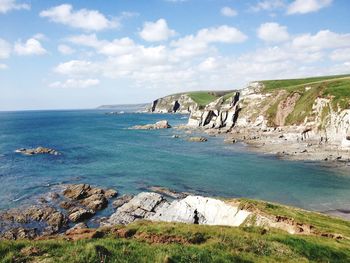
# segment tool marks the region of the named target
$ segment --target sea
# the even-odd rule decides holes
[[[187,124],[188,116],[177,114],[157,114],[135,113],[120,108],[117,114],[107,114],[109,110],[77,110],[0,112],[0,210],[33,203],[40,196],[63,184],[74,183],[86,183],[101,187],[117,189],[121,194],[142,192],[153,186],[167,187],[176,191],[215,197],[240,197],[265,200],[322,212],[337,209],[350,210],[350,169],[325,166],[323,163],[280,160],[274,156],[252,152],[244,143],[224,144],[224,137],[208,137],[208,141],[203,143],[189,142],[185,139],[191,135],[182,130],[175,129],[151,130],[131,130],[130,126],[154,123],[165,118],[173,126]],[[39,146],[52,148],[63,154],[58,156],[48,155],[25,156],[14,152],[19,148],[30,148]],[[179,138],[172,137],[179,134]]]

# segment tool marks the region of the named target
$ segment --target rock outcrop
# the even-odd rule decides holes
[[[34,205],[26,208],[16,209],[12,209],[5,212],[0,213],[0,238],[9,239],[14,239],[33,238],[39,235],[49,235],[57,233],[69,222],[66,216],[55,208],[51,206],[45,205]]]
[[[16,153],[20,153],[24,155],[31,155],[44,154],[55,155],[59,155],[61,154],[57,151],[53,149],[48,148],[39,146],[40,147],[28,149],[24,148],[22,148],[15,150]]]
[[[174,94],[176,95],[172,95],[162,98],[158,99],[152,102],[152,103],[146,110],[147,112],[158,113],[175,113],[188,114],[198,107],[198,105],[189,95],[185,94]]]
[[[235,226],[241,225],[251,213],[251,212],[243,210],[216,199],[199,196],[189,196],[169,202],[161,194],[144,192],[139,194],[116,210],[117,211],[103,224],[108,226],[122,224],[128,224],[137,220],[144,219],[153,221],[176,222],[195,224],[220,225]]]
[[[151,130],[166,129],[171,128],[171,127],[168,122],[169,121],[163,120],[161,121],[159,121],[154,124],[138,125],[132,127],[129,129],[142,130]]]
[[[63,190],[62,195],[55,193],[48,193],[45,198],[40,197],[41,204],[13,209],[0,213],[0,239],[20,239],[25,238],[32,239],[41,236],[45,236],[60,233],[68,228],[69,224],[87,221],[95,215],[97,211],[106,208],[110,199],[117,196],[117,191],[110,189],[102,189],[86,184],[80,184],[76,185],[66,185]]]
[[[208,104],[202,109],[197,108],[191,111],[188,123],[189,127],[200,127],[209,130],[214,129],[222,131],[235,133],[243,129],[249,134],[248,130],[265,132],[282,129],[295,134],[295,140],[308,140],[323,143],[333,143],[344,149],[350,149],[350,101],[346,97],[341,101],[343,106],[340,107],[339,102],[335,101],[335,96],[325,95],[319,86],[310,87],[306,85],[303,91],[302,86],[294,91],[280,88],[271,91],[265,89],[265,82],[252,82],[245,89],[232,93],[230,97],[226,95]],[[347,100],[347,107],[345,101]]]

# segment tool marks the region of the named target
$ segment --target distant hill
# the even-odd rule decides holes
[[[148,104],[119,104],[115,105],[102,105],[96,108],[99,110],[106,110],[119,111],[132,112],[141,111],[145,110],[145,109]]]

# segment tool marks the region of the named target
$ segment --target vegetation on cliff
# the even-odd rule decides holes
[[[296,93],[301,97],[297,100],[291,113],[287,116],[285,124],[290,125],[299,124],[303,123],[306,117],[312,117],[312,106],[317,98],[323,98],[330,99],[333,110],[336,111],[350,108],[350,75],[339,75],[337,76],[329,76],[299,79],[276,80],[262,81],[264,85],[263,93],[272,93],[272,98],[277,98],[272,106],[268,108],[267,115],[270,125],[277,125],[275,121],[278,109],[278,105],[283,102]],[[324,117],[328,117],[325,114]]]
[[[315,213],[289,207],[263,202],[247,200],[240,200],[242,206],[254,210],[258,210],[264,213],[286,217],[300,224],[310,223],[316,230],[331,235],[292,235],[280,230],[263,227],[230,227],[195,225],[168,223],[154,223],[142,221],[125,226],[119,226],[109,229],[99,229],[99,235],[93,235],[97,238],[88,238],[75,241],[64,240],[65,236],[55,237],[49,240],[33,241],[1,241],[0,248],[1,262],[350,262],[350,223],[342,220]],[[338,238],[334,238],[334,233],[338,234]]]

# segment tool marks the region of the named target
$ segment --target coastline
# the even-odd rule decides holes
[[[194,127],[186,125],[175,126],[174,129],[185,130],[189,133],[197,132],[209,137],[218,136],[222,137],[225,144],[233,144],[239,142],[244,144],[247,150],[252,152],[271,155],[279,159],[284,160],[311,162],[318,162],[323,165],[333,167],[350,167],[350,150],[342,149],[338,144],[321,142],[315,139],[308,139],[304,141],[297,140],[301,135],[292,128],[284,127],[277,129],[268,129],[264,130],[251,128],[243,129],[242,128],[229,130],[225,129],[208,129],[200,127]]]

